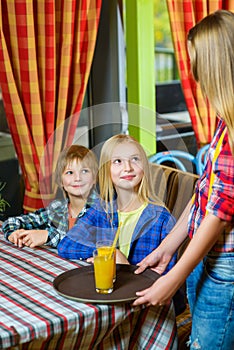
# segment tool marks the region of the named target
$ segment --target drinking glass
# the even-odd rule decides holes
[[[104,253],[109,252],[113,251],[114,253],[113,270],[113,282],[117,281],[116,280],[116,248],[113,248],[113,242],[114,241],[105,239],[106,240],[100,240],[96,242],[96,248],[99,252],[99,254],[106,254]]]
[[[110,250],[103,251],[100,253],[99,249],[95,249],[93,253],[94,261],[94,270],[95,284],[96,292],[103,294],[108,294],[112,292],[113,290],[113,268],[115,260],[114,259],[114,252]]]

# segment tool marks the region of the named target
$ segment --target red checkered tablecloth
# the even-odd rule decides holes
[[[55,252],[45,248],[19,248],[4,240],[0,233],[0,349],[7,349],[15,347],[19,349],[65,349],[69,350],[76,349],[124,349],[177,349],[177,344],[174,311],[172,306],[161,308],[152,307],[148,308],[134,308],[129,304],[104,305],[100,304],[86,304],[71,300],[59,295],[53,287],[53,278],[66,271],[81,266],[82,262],[78,263],[62,259]]]

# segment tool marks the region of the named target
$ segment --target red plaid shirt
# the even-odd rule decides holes
[[[215,149],[225,127],[224,121],[220,120],[218,124],[216,132],[210,146],[207,156],[207,162],[203,174],[198,181],[196,188],[194,204],[193,204],[189,220],[189,236],[191,237],[196,231],[205,215],[207,209],[209,213],[211,213],[221,219],[230,223],[230,227],[223,232],[212,249],[213,251],[226,252],[234,252],[234,158],[232,154],[228,140],[228,132],[226,131],[221,148],[220,152],[214,166],[215,179],[212,188],[212,192],[207,204],[207,200],[210,182],[210,177],[212,169],[212,157],[213,159]]]

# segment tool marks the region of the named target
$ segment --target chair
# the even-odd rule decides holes
[[[176,150],[172,150],[168,151],[165,151],[159,152],[148,158],[151,163],[161,164],[166,162],[170,162],[175,164],[177,169],[179,169],[186,172],[192,172],[197,171],[197,161],[196,157],[189,153],[184,151]],[[188,162],[186,166],[186,162],[181,161],[181,158],[182,159]],[[189,164],[191,164],[192,162],[192,168],[189,168]]]
[[[188,172],[184,172],[178,169],[159,164],[154,163],[150,163],[150,169],[152,190],[153,194],[157,196],[161,200],[177,220],[182,213],[188,202],[192,197],[194,190],[195,184],[199,177],[199,175]]]
[[[207,152],[209,148],[210,144],[208,144],[204,146],[197,152],[196,156],[197,170],[197,174],[200,175],[202,174],[205,166],[206,160]]]
[[[191,197],[192,197],[196,183],[199,177],[197,174],[193,174],[189,172],[185,172],[168,166],[156,164],[152,162],[150,164],[150,171],[152,182],[152,192],[161,199],[172,214],[178,220]],[[188,349],[186,343],[188,342],[191,331],[191,325],[192,321],[189,306],[187,305],[186,309],[180,314],[176,318],[178,338],[178,350],[183,350]],[[179,255],[180,257],[188,241],[188,238],[185,243],[179,249]]]

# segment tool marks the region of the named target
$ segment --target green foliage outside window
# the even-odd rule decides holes
[[[6,207],[10,207],[10,204],[2,197],[1,192],[4,188],[6,184],[7,183],[4,183],[0,182],[0,214],[3,214],[5,212],[6,208]]]
[[[173,42],[172,40],[170,23],[168,11],[166,0],[154,0],[154,36],[155,58],[155,83],[164,83],[170,81],[178,80],[179,76],[174,53]]]
[[[173,48],[170,25],[166,0],[154,0],[154,26],[155,30],[154,32],[155,46],[157,46],[167,48]]]

